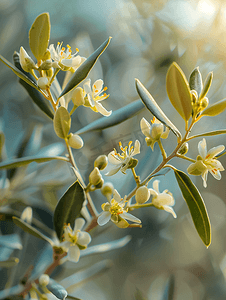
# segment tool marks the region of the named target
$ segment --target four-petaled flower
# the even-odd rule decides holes
[[[129,226],[129,223],[124,219],[137,223],[141,223],[141,222],[138,218],[126,212],[129,210],[125,208],[126,200],[126,195],[123,200],[117,191],[118,190],[114,190],[113,197],[110,202],[103,203],[101,207],[102,207],[103,212],[99,215],[97,222],[101,227],[111,220],[114,223],[119,227],[123,227],[124,228]]]
[[[49,50],[51,55],[51,57],[54,62],[52,65],[55,68],[59,68],[62,70],[69,70],[72,68],[77,68],[81,63],[82,58],[78,55],[77,55],[79,50],[76,47],[76,51],[73,55],[71,49],[71,48],[68,44],[66,50],[65,47],[62,47],[62,43],[58,42],[58,43],[55,50],[53,43],[49,46]]]
[[[217,180],[221,180],[221,176],[220,171],[221,171],[225,170],[221,163],[217,160],[216,155],[217,155],[225,149],[225,146],[223,145],[218,146],[211,149],[207,152],[206,141],[204,137],[203,140],[199,142],[198,147],[199,154],[196,159],[196,162],[191,164],[188,168],[187,172],[192,175],[201,175],[203,180],[203,186],[207,188],[207,176],[209,171]]]
[[[64,226],[64,232],[63,237],[64,241],[61,244],[62,247],[68,251],[68,260],[75,262],[78,262],[80,255],[80,250],[82,250],[86,249],[91,240],[91,238],[88,232],[82,231],[81,230],[85,224],[85,220],[82,218],[77,218],[75,221],[74,231],[71,227],[70,224]]]
[[[126,170],[131,167],[131,163],[136,160],[132,157],[140,153],[140,143],[137,139],[135,142],[135,147],[132,146],[132,141],[131,141],[127,144],[129,145],[124,148],[123,149],[122,144],[120,141],[119,144],[120,148],[122,152],[121,154],[117,153],[115,149],[108,154],[108,158],[109,162],[116,166],[106,174],[106,175],[110,176],[116,174],[120,169],[123,174],[126,174]]]
[[[147,146],[150,146],[153,152],[155,142],[159,140],[160,138],[165,139],[168,137],[169,132],[169,128],[167,126],[164,132],[164,125],[158,120],[154,117],[152,121],[151,120],[152,125],[150,125],[148,121],[144,118],[141,119],[140,125],[142,133],[146,136],[145,141],[146,139]]]
[[[93,111],[98,112],[105,116],[110,116],[112,112],[113,111],[107,111],[99,102],[108,98],[110,96],[105,93],[106,89],[107,91],[107,87],[106,87],[103,88],[103,80],[100,79],[95,81],[91,89],[91,81],[89,78],[83,85],[86,96],[84,97],[85,102],[84,106],[90,107]]]
[[[175,212],[172,207],[175,203],[175,201],[171,193],[166,190],[164,190],[161,194],[159,191],[159,180],[155,180],[153,183],[153,189],[150,188],[149,190],[151,195],[153,195],[152,199],[152,203],[156,208],[164,210],[172,214],[175,219],[177,217]]]

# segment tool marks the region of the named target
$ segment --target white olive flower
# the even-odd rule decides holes
[[[126,195],[123,200],[115,188],[113,195],[113,197],[109,202],[103,203],[101,207],[103,211],[99,216],[97,220],[97,223],[101,226],[105,225],[110,220],[114,223],[119,227],[123,227],[124,228],[129,226],[129,223],[124,219],[137,223],[141,223],[141,220],[140,220],[134,216],[126,212],[129,210],[124,208],[126,203]]]
[[[81,230],[85,224],[85,220],[82,218],[77,218],[75,221],[74,229],[73,231],[70,225],[70,224],[64,226],[64,236],[63,234],[64,241],[60,244],[67,252],[68,250],[68,260],[75,262],[78,262],[80,255],[80,250],[82,250],[86,249],[88,244],[91,242],[91,238],[89,233]]]
[[[131,163],[134,159],[133,158],[135,155],[140,153],[140,144],[139,140],[136,140],[135,143],[135,147],[132,146],[132,142],[131,140],[125,148],[122,147],[122,143],[120,141],[119,144],[120,148],[122,152],[121,154],[117,153],[115,149],[108,154],[108,159],[111,164],[115,165],[115,167],[106,174],[104,174],[110,176],[116,174],[120,169],[123,174],[126,174],[126,170],[130,167]]]
[[[54,62],[52,65],[52,67],[57,68],[59,68],[63,70],[68,70],[71,68],[77,68],[81,63],[81,58],[78,54],[77,56],[79,50],[76,47],[76,51],[73,55],[72,52],[71,48],[68,44],[67,46],[67,50],[64,46],[63,48],[62,45],[63,43],[58,42],[58,43],[55,50],[53,43],[49,46],[49,50],[51,55],[51,57]]]
[[[83,87],[86,94],[85,98],[85,102],[84,106],[90,107],[93,111],[98,112],[105,116],[110,116],[112,112],[113,111],[107,111],[99,102],[108,98],[110,96],[106,94],[107,93],[101,94],[107,90],[107,86],[103,88],[103,80],[100,79],[95,81],[91,89],[91,80],[89,79],[84,83]]]
[[[151,195],[153,195],[152,200],[153,205],[157,208],[160,209],[164,210],[172,214],[175,219],[177,217],[175,212],[172,207],[175,203],[175,201],[171,193],[166,190],[164,190],[161,194],[159,191],[159,180],[155,180],[153,183],[153,189],[150,188],[149,190]]]
[[[26,50],[21,46],[20,48],[20,52],[19,56],[20,64],[22,68],[25,72],[29,72],[33,69],[37,69],[34,62],[31,57],[27,54]]]
[[[211,149],[207,152],[207,150],[206,141],[204,137],[203,140],[199,142],[198,147],[199,154],[196,159],[196,162],[191,164],[188,168],[187,171],[189,174],[199,176],[197,175],[201,175],[203,180],[203,186],[207,188],[207,177],[209,171],[217,180],[221,180],[221,176],[220,171],[221,171],[225,170],[221,163],[217,160],[216,155],[217,155],[222,152],[225,148],[225,146],[223,145],[218,146]]]
[[[154,148],[154,145],[156,141],[157,141],[161,138],[166,139],[168,136],[169,132],[169,128],[167,126],[164,132],[164,125],[158,120],[154,117],[152,121],[151,120],[152,125],[150,125],[148,121],[144,118],[141,119],[140,125],[142,133],[147,137],[145,139],[148,147],[149,145],[153,151]]]

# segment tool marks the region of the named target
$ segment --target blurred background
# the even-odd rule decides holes
[[[63,42],[71,45],[72,49],[79,48],[81,56],[87,57],[109,37],[113,37],[109,46],[91,72],[89,77],[94,81],[102,77],[111,97],[104,101],[105,108],[114,111],[138,99],[134,78],[138,78],[146,87],[169,118],[183,133],[184,123],[170,103],[165,88],[166,73],[171,63],[175,60],[184,72],[187,78],[193,69],[198,65],[204,80],[210,70],[214,72],[213,82],[208,96],[210,104],[225,98],[226,91],[225,78],[226,65],[225,60],[226,38],[225,30],[226,20],[226,1],[214,0],[145,0],[54,0],[50,1],[8,0],[0,0],[0,54],[12,62],[12,54],[23,46],[32,57],[29,47],[28,32],[35,18],[42,12],[49,12],[51,23],[51,43]],[[101,255],[92,256],[77,266],[68,263],[63,271],[53,275],[59,282],[67,274],[71,274],[86,265],[107,258],[113,260],[113,265],[107,272],[73,288],[71,294],[84,300],[149,299],[159,300],[164,299],[164,292],[170,279],[174,281],[174,300],[202,300],[226,299],[226,204],[225,172],[219,182],[209,175],[207,188],[203,188],[201,176],[191,178],[200,191],[206,204],[212,226],[212,244],[208,249],[204,246],[195,229],[188,210],[171,171],[160,179],[160,190],[169,189],[173,194],[176,201],[175,208],[177,219],[163,211],[152,208],[137,212],[136,216],[142,219],[143,229],[120,229],[111,225],[100,235],[94,232],[93,245],[122,237],[128,234],[132,236],[132,240],[123,248]],[[5,136],[5,148],[2,155],[2,159],[25,156],[37,153],[57,155],[66,153],[64,146],[54,133],[52,123],[33,103],[11,70],[1,63],[0,68],[0,128]],[[63,163],[52,163],[41,165],[30,165],[28,168],[1,172],[1,211],[12,210],[20,214],[27,205],[31,206],[35,217],[53,230],[52,214],[58,200],[75,179],[69,168]],[[142,116],[150,121],[152,116],[145,108],[134,117],[116,126],[102,131],[82,135],[85,145],[81,150],[74,151],[76,161],[87,183],[89,173],[93,167],[93,162],[98,155],[108,153],[117,147],[120,140],[124,145],[139,138],[141,144],[141,152],[136,170],[143,180],[162,159],[156,144],[153,152],[147,147],[139,126]],[[72,132],[74,132],[102,116],[84,107],[79,107],[79,114],[73,114]],[[205,117],[193,128],[195,133],[225,128],[225,112],[218,117]],[[104,178],[111,181],[122,197],[130,192],[134,185],[130,172],[126,175],[120,174]],[[41,252],[44,244],[33,237],[28,241],[26,263]],[[208,149],[226,143],[225,135],[206,138]],[[5,220],[0,223],[2,235],[12,233],[16,230],[12,222]],[[163,141],[167,154],[175,147],[176,139],[171,132],[168,139]],[[190,144],[189,156],[196,158],[199,139],[194,139]],[[93,197],[99,211],[105,199],[97,190]],[[1,269],[0,286],[2,290],[8,281],[7,270]],[[175,166],[186,172],[188,164],[175,161]],[[21,259],[21,270],[26,270],[27,264]],[[226,156],[219,159],[226,167]],[[15,283],[19,274],[10,280]],[[59,76],[59,82],[63,83],[63,76]],[[36,142],[29,146],[30,139]]]

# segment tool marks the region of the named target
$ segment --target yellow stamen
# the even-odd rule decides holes
[[[154,116],[153,119],[151,121],[152,124],[155,123],[156,118]]]
[[[79,52],[79,49],[77,48],[76,47],[76,51]]]
[[[105,86],[103,90],[105,91],[109,88],[106,87]]]
[[[132,143],[132,141],[131,141],[128,143],[129,147]]]

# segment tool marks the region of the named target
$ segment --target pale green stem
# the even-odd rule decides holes
[[[184,159],[194,163],[197,161],[193,159],[185,156],[184,155],[176,154],[176,157]]]
[[[163,157],[163,160],[166,159],[167,156],[162,144],[161,139],[158,139],[157,141]]]
[[[59,71],[60,71],[60,69],[56,69],[50,81],[50,85],[51,85]]]
[[[129,210],[131,210],[145,207],[149,207],[154,206],[153,203],[148,203],[144,204],[139,204],[141,205],[137,204],[136,204],[129,206]]]
[[[135,169],[133,168],[131,168],[135,181],[138,187],[140,184],[140,177],[136,175]]]

